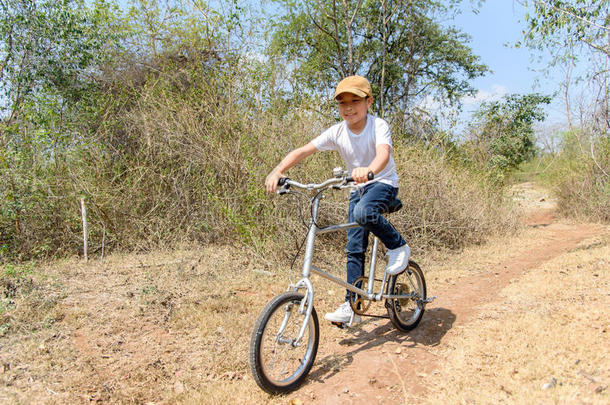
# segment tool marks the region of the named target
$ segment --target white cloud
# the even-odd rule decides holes
[[[483,102],[488,101],[498,101],[509,92],[507,86],[499,84],[493,84],[490,91],[484,90],[478,90],[474,96],[467,96],[462,99],[463,104],[467,106],[477,105]]]

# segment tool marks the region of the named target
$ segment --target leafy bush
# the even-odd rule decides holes
[[[512,94],[504,97],[503,101],[485,102],[475,114],[473,122],[470,126],[469,137],[466,147],[469,150],[467,154],[479,164],[496,173],[498,178],[502,180],[505,174],[523,162],[527,161],[535,156],[535,141],[533,123],[544,120],[545,114],[539,104],[550,103],[550,97],[537,94],[518,95]]]
[[[597,152],[594,158],[582,149],[568,148],[562,153],[554,180],[555,189],[558,197],[559,211],[568,217],[583,218],[595,221],[610,223],[610,138],[599,138],[594,146]],[[574,142],[574,135],[569,133],[566,140]]]

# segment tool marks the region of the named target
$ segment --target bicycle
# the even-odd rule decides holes
[[[250,368],[255,380],[261,389],[271,394],[283,394],[296,390],[306,378],[315,360],[319,341],[319,323],[314,304],[314,288],[309,276],[312,272],[344,287],[349,291],[349,301],[354,313],[347,325],[334,323],[340,327],[352,327],[355,314],[388,318],[398,331],[407,332],[417,327],[423,316],[426,305],[437,297],[427,298],[425,278],[421,269],[414,261],[410,260],[406,269],[397,275],[389,276],[384,272],[382,280],[374,278],[379,240],[374,236],[368,275],[357,279],[352,285],[324,271],[312,264],[316,235],[345,230],[360,226],[354,222],[319,227],[317,221],[320,201],[328,189],[342,189],[352,187],[354,182],[342,168],[334,168],[333,177],[319,184],[302,184],[287,178],[280,179],[278,194],[301,193],[293,191],[293,187],[310,193],[311,216],[306,239],[302,277],[296,284],[291,284],[285,292],[273,298],[262,310],[255,324],[250,341]],[[367,314],[371,303],[384,300],[388,316],[371,315]],[[384,213],[396,212],[403,206],[399,199],[395,199]],[[374,288],[376,282],[381,282],[377,293]],[[368,177],[372,181],[372,172]]]

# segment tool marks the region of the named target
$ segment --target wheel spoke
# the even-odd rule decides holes
[[[251,343],[251,368],[255,378],[260,387],[266,391],[272,393],[288,392],[294,389],[302,382],[312,365],[316,355],[318,340],[318,329],[317,316],[313,308],[304,334],[299,345],[294,345],[306,316],[298,311],[303,295],[291,292],[282,294],[271,301],[263,311],[257,322]]]
[[[424,306],[421,299],[425,299],[426,293],[425,281],[422,273],[418,266],[410,261],[409,268],[405,271],[390,278],[389,291],[392,296],[402,296],[406,298],[392,298],[388,300],[388,313],[392,322],[396,328],[402,331],[407,331],[415,328],[421,319],[424,311]]]

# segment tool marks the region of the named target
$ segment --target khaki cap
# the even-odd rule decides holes
[[[372,92],[370,83],[367,79],[363,77],[358,75],[354,75],[345,78],[338,83],[334,96],[335,100],[338,95],[346,92],[354,94],[360,97],[372,96]]]

